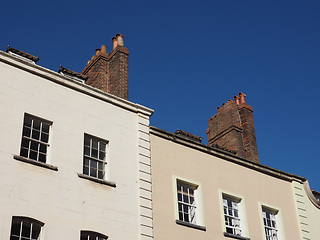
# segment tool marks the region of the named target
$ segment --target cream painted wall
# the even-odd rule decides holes
[[[150,188],[150,198],[144,198],[144,203],[141,203],[141,181],[144,177],[139,172],[147,172],[146,177],[150,176],[150,157],[145,157],[141,160],[140,152],[150,150],[148,130],[149,120],[152,110],[100,92],[77,83],[57,74],[37,68],[1,53],[0,60],[0,165],[0,239],[9,239],[12,216],[25,216],[37,219],[45,223],[43,235],[43,239],[47,240],[64,239],[80,239],[80,230],[90,230],[99,232],[108,236],[110,240],[137,239],[152,239],[152,234],[151,188],[151,182],[146,180],[146,188]],[[14,154],[19,156],[24,112],[49,120],[53,122],[50,134],[50,146],[48,163],[58,167],[58,172],[12,159]],[[106,179],[113,181],[118,185],[114,188],[77,177],[77,173],[82,173],[84,132],[109,141],[107,157],[107,174]],[[146,217],[151,219],[144,227],[140,226]],[[29,69],[33,73],[20,69],[20,67]],[[140,141],[145,141],[141,151]],[[144,171],[140,166],[143,160]],[[144,213],[145,209],[149,209],[148,214]],[[10,65],[15,63],[19,68]],[[48,76],[49,80],[42,76]]]
[[[263,232],[264,231],[261,212],[261,206],[264,205],[277,209],[281,218],[282,231],[280,240],[292,240],[301,239],[295,207],[291,182],[279,179],[231,162],[177,143],[155,135],[151,133],[151,148],[153,191],[154,219],[154,236],[155,240],[165,239],[169,240],[184,239],[182,240],[195,239],[209,240],[230,239],[222,235],[224,230],[222,202],[222,192],[238,197],[242,198],[241,204],[245,206],[246,220],[241,222],[246,225],[247,231],[246,237],[256,240],[261,240],[265,239]],[[175,208],[176,208],[174,184],[173,183],[173,177],[183,178],[201,185],[204,223],[207,231],[204,231],[176,224]]]

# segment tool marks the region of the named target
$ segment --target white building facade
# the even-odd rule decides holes
[[[135,239],[153,239],[150,158],[149,119],[153,110],[89,86],[80,81],[44,68],[25,58],[0,51],[0,142],[0,183],[1,187],[0,202],[0,239],[43,239],[47,240],[66,239],[108,239],[112,240]]]

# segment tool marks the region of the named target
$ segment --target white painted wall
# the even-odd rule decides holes
[[[28,216],[44,222],[43,240],[68,239],[80,239],[80,230],[90,230],[99,232],[108,236],[110,240],[137,239],[147,239],[152,238],[152,212],[150,208],[148,213],[141,213],[151,205],[151,190],[150,163],[149,120],[152,110],[146,108],[95,90],[91,87],[82,85],[41,67],[18,60],[0,51],[0,190],[0,239],[9,239],[12,216]],[[58,172],[12,159],[14,154],[19,156],[24,112],[49,120],[53,122],[50,134],[50,146],[48,163],[58,167]],[[89,181],[78,177],[77,173],[82,173],[83,155],[83,144],[84,132],[109,141],[107,157],[107,180],[113,181],[117,184],[116,188]],[[150,196],[142,199],[142,188],[150,189]],[[144,226],[140,227],[145,218],[150,220]],[[147,176],[140,176],[143,172]],[[46,75],[49,79],[42,77]]]

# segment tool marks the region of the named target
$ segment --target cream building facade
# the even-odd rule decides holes
[[[0,157],[0,182],[1,186],[0,203],[0,239],[39,239],[43,240],[70,239],[120,240],[127,239],[138,239],[145,240],[153,238],[149,131],[149,118],[152,114],[153,110],[85,84],[81,74],[67,74],[73,71],[63,71],[64,75],[47,69],[36,64],[37,58],[31,55],[9,47],[8,53],[0,51],[0,130],[1,134]]]
[[[152,188],[154,212],[154,240],[168,239],[176,239],[190,240],[194,239],[211,240],[238,239],[247,240],[251,239],[260,240],[319,240],[320,203],[312,193],[305,178],[277,170],[261,164],[255,160],[251,161],[240,157],[233,151],[217,145],[209,146],[201,143],[201,138],[180,130],[174,134],[154,127],[150,128],[152,170]]]

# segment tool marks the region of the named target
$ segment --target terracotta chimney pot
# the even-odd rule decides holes
[[[245,96],[247,96],[243,93],[241,92],[239,93],[240,99],[241,104],[246,103]]]
[[[101,45],[101,53],[107,54],[105,53],[107,53],[107,49],[106,45]]]
[[[117,42],[117,38],[115,37],[112,38],[113,44],[113,49],[115,49],[118,43]]]
[[[235,103],[238,105],[240,104],[240,97],[238,96],[234,96]]]
[[[120,46],[124,46],[124,43],[123,38],[125,36],[119,33],[116,34],[117,44]]]
[[[98,47],[95,51],[97,56],[98,55],[99,55],[101,51],[100,47],[99,49]]]

